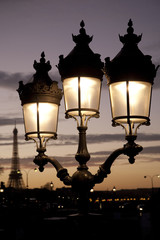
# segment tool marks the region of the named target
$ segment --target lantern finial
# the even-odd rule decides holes
[[[142,34],[138,36],[139,35],[134,34],[134,32],[133,23],[131,19],[130,19],[128,23],[127,34],[123,35],[125,36],[120,36],[119,34],[119,37],[120,41],[124,44],[131,43],[131,44],[135,43],[133,44],[137,44],[141,41],[142,35]]]
[[[130,19],[128,23],[128,29],[127,30],[128,34],[133,34],[134,30],[132,26],[133,26],[133,23],[131,19]]]
[[[36,73],[40,72],[40,74],[48,73],[51,69],[53,67],[50,65],[50,61],[47,61],[46,63],[45,54],[43,51],[41,54],[40,62],[38,62],[35,60],[33,65],[34,69],[38,72]]]
[[[80,24],[81,28],[84,28],[85,24],[83,20],[82,20]]]
[[[78,44],[87,44],[87,45],[92,41],[93,37],[92,35],[90,38],[90,36],[86,34],[86,31],[84,27],[85,25],[84,21],[82,20],[80,24],[81,27],[79,31],[80,34],[78,35],[77,36],[72,34],[72,38],[75,43]]]

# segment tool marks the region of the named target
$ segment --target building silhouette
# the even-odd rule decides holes
[[[8,184],[7,182],[7,187],[13,187],[11,188],[19,189],[24,188],[24,184],[21,171],[20,170],[20,165],[18,151],[18,131],[16,127],[16,125],[13,131],[13,151],[12,156],[11,171],[9,175]]]

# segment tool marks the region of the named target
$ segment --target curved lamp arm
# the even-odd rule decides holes
[[[126,139],[128,142],[122,147],[124,148],[120,148],[111,153],[109,157],[106,160],[99,168],[99,169],[95,175],[94,176],[94,184],[103,182],[104,178],[106,178],[108,173],[109,175],[111,172],[111,170],[110,169],[113,163],[119,155],[123,154],[128,156],[129,158],[129,163],[133,164],[135,160],[134,157],[140,153],[143,149],[143,147],[139,145],[134,142],[135,138],[128,136],[127,135]]]
[[[40,153],[34,158],[33,162],[39,166],[39,170],[42,172],[44,169],[44,165],[45,165],[49,162],[53,165],[57,172],[57,177],[60,178],[61,181],[66,185],[71,185],[71,178],[68,173],[67,169],[62,167],[62,166],[56,159],[52,157],[48,157],[48,156],[44,154],[44,151],[37,151]]]
[[[104,178],[105,178],[108,176],[106,175],[111,173],[110,169],[113,163],[118,156],[124,153],[124,148],[119,148],[121,149],[118,149],[111,153],[110,155],[102,165],[100,165],[99,169],[95,175],[94,176],[94,180],[95,184],[98,183],[99,183],[103,182]]]

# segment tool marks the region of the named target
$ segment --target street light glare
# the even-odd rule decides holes
[[[63,82],[63,85],[65,101],[65,106],[66,110],[68,113],[68,115],[75,116],[79,116],[80,112],[82,114],[80,115],[90,116],[96,114],[99,110],[99,102],[101,86],[101,81],[98,80],[100,79],[95,78],[83,77],[77,78],[79,77],[74,77],[70,78],[66,78]]]
[[[56,120],[58,116],[58,107],[56,104],[52,103],[27,103],[29,104],[24,104],[23,108],[24,112],[25,124],[26,129],[26,133],[28,133],[28,136],[32,138],[36,138],[38,137],[37,128],[37,122],[38,122],[40,134],[41,137],[50,137],[53,135],[52,134],[48,132],[56,132],[57,128]],[[54,115],[54,119],[53,117]]]
[[[127,115],[127,93],[129,96],[129,101],[130,117],[130,121],[133,123],[147,122],[145,118],[141,118],[141,116],[145,117],[149,117],[149,112],[151,89],[151,84],[147,82],[135,81],[129,81],[128,84],[128,90],[127,87],[127,82],[123,81],[124,82],[118,82],[111,84],[109,88],[110,88],[111,101],[113,118],[116,118],[115,122],[122,123],[127,123],[128,120]],[[139,119],[138,117],[134,116],[139,116]]]

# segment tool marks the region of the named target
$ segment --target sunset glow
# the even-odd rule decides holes
[[[62,83],[56,65],[58,64],[60,54],[66,56],[74,46],[71,36],[79,34],[79,23],[84,20],[87,34],[94,37],[89,47],[96,53],[100,53],[102,62],[107,57],[113,59],[123,46],[119,39],[118,34],[125,35],[128,21],[132,17],[135,32],[139,34],[143,33],[141,42],[139,47],[145,55],[151,55],[153,63],[157,66],[160,62],[160,1],[130,1],[122,0],[120,4],[118,0],[82,1],[71,0],[65,1],[42,0],[24,1],[14,0],[16,1],[0,1],[0,27],[1,31],[0,46],[0,166],[4,167],[4,171],[0,176],[1,181],[7,182],[10,171],[13,151],[13,130],[16,124],[18,131],[18,147],[21,171],[25,182],[26,175],[24,170],[29,170],[37,167],[32,161],[37,154],[35,142],[31,141],[25,141],[25,133],[22,108],[17,91],[20,80],[26,83],[30,82],[35,72],[33,68],[34,60],[39,60],[41,52],[45,51],[46,59],[50,61],[52,68],[49,74],[52,80],[57,80],[61,89]],[[115,186],[117,190],[122,189],[150,187],[150,181],[142,176],[160,174],[160,80],[160,70],[158,70],[153,87],[150,117],[151,121],[151,126],[142,126],[138,131],[136,143],[143,146],[143,150],[136,158],[135,164],[129,165],[127,156],[121,155],[115,162],[111,169],[111,172],[102,184],[98,184],[94,189],[103,190],[110,190]],[[124,130],[120,127],[112,127],[112,119],[109,92],[106,78],[104,77],[100,99],[100,106],[95,105],[87,86],[85,78],[81,77],[81,97],[83,108],[93,104],[93,108],[99,110],[100,118],[93,118],[88,121],[87,138],[87,145],[91,158],[87,164],[91,172],[95,175],[99,167],[114,150],[122,147],[126,143]],[[78,164],[75,159],[78,146],[78,134],[76,120],[65,118],[65,110],[71,107],[78,108],[78,100],[73,92],[77,92],[78,86],[78,78],[68,78],[65,86],[69,99],[68,103],[64,107],[64,95],[59,108],[57,139],[48,141],[46,154],[55,157],[62,165],[68,169],[70,176],[76,171]],[[29,188],[39,188],[52,181],[55,189],[64,186],[56,175],[56,171],[48,162],[43,173],[30,171],[29,176]],[[143,91],[147,86],[134,82],[130,82],[128,87],[132,90],[130,95],[131,113],[139,114],[139,106],[140,102],[145,104],[148,100],[149,91]],[[39,103],[40,128],[44,131],[43,123],[47,121],[47,126],[52,125],[52,130],[56,132],[56,123],[47,117],[49,111],[57,116],[57,109],[53,104]],[[34,131],[36,127],[37,115],[37,104],[24,105],[24,114],[29,114],[28,124],[26,121],[26,131]],[[115,94],[121,94],[121,99],[116,100],[119,104],[114,111],[115,116],[122,112],[126,115],[126,108],[121,109],[121,101],[126,102],[125,90],[126,86],[124,82],[114,84]],[[93,85],[92,91],[97,91],[97,98],[100,91],[100,87],[96,78],[90,80],[89,85]],[[154,187],[160,187],[160,178],[155,178]],[[144,108],[143,115],[147,116],[149,109]],[[78,115],[78,110],[70,113]],[[138,94],[133,90],[138,88]]]

